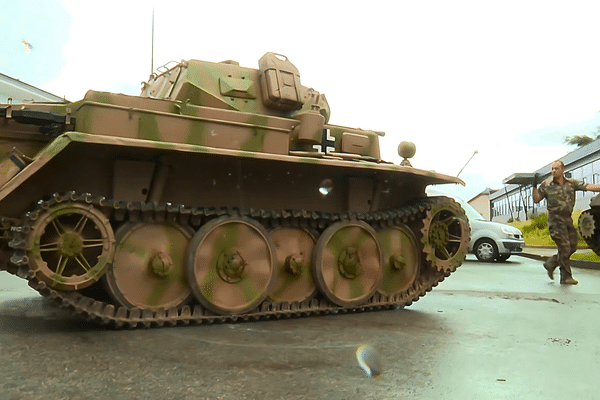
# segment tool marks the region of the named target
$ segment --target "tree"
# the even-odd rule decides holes
[[[567,136],[564,138],[564,142],[569,145],[573,145],[578,147],[582,147],[600,138],[600,126],[598,126],[593,134],[594,136],[585,135],[581,135]]]

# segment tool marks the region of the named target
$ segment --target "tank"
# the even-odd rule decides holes
[[[578,222],[578,229],[580,234],[590,248],[598,255],[600,255],[600,195],[596,195],[590,199],[590,208],[581,212]]]
[[[459,267],[466,257],[470,231],[467,218],[459,204],[446,197],[428,197],[425,192],[427,185],[464,183],[458,178],[410,166],[416,147],[410,142],[399,143],[400,166],[381,159],[379,140],[385,133],[329,124],[330,108],[324,94],[301,84],[299,70],[284,56],[269,52],[259,60],[257,69],[242,67],[232,60],[219,63],[191,60],[162,67],[143,84],[140,97],[89,90],[80,102],[9,104],[0,105],[0,216],[2,224],[0,268],[27,280],[31,287],[77,315],[102,324],[131,328],[237,321],[399,308],[416,301]]]

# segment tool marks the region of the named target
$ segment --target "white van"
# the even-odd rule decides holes
[[[496,261],[502,262],[507,260],[512,254],[521,252],[525,244],[522,232],[518,229],[509,225],[485,220],[472,206],[460,199],[454,198],[463,208],[469,220],[471,231],[471,237],[469,245],[469,252],[475,255],[479,261],[490,262]]]

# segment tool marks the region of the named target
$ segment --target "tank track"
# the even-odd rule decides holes
[[[26,214],[21,226],[12,226],[10,246],[14,251],[10,264],[2,266],[10,273],[28,280],[29,286],[73,314],[103,325],[110,325],[116,328],[127,328],[173,326],[177,325],[225,323],[310,316],[401,308],[412,304],[452,273],[457,267],[441,271],[429,263],[423,254],[420,269],[414,282],[408,289],[394,296],[384,296],[376,292],[365,304],[349,307],[341,307],[320,296],[303,302],[273,303],[267,299],[258,307],[251,312],[239,315],[216,315],[198,304],[185,305],[180,308],[160,309],[156,310],[122,307],[98,300],[75,291],[62,291],[51,288],[45,282],[38,280],[29,269],[25,246],[27,234],[31,231],[31,226],[43,211],[53,206],[66,201],[93,205],[103,212],[114,223],[143,221],[170,222],[188,224],[196,229],[208,220],[224,215],[248,216],[255,219],[265,226],[275,227],[290,221],[321,231],[338,220],[362,220],[375,227],[382,227],[401,222],[410,226],[418,236],[422,222],[433,205],[446,198],[425,198],[397,209],[363,214],[359,213],[325,213],[302,210],[263,210],[240,208],[193,208],[165,203],[122,202],[85,194],[70,192],[63,195],[55,193],[49,200],[39,201],[35,210]]]
[[[589,247],[595,254],[600,256],[600,232],[596,232],[592,237],[588,238],[584,238],[584,239]]]

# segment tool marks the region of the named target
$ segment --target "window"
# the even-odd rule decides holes
[[[570,171],[571,175],[571,178],[579,180],[582,180],[583,178],[582,172],[582,168],[577,168]]]
[[[597,160],[592,163],[592,165],[593,173],[598,174],[600,174],[600,160]]]
[[[594,173],[593,167],[593,163],[590,163],[583,166],[583,181],[586,183],[594,183],[595,178]],[[591,197],[593,194],[593,192],[583,192],[583,197]]]
[[[584,165],[582,168],[583,177],[591,176],[593,172],[593,168],[592,163],[591,163]]]

